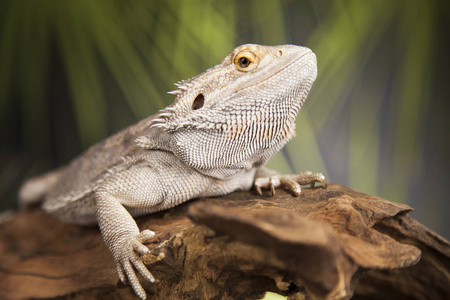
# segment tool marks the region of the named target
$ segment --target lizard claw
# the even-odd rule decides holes
[[[276,188],[280,186],[280,177],[278,176],[271,176],[269,179],[269,185],[271,190],[272,196],[275,196],[276,190]]]
[[[255,183],[255,187],[259,195],[262,195],[263,194],[261,188],[261,186],[260,185],[256,185]]]
[[[325,177],[323,177],[323,178],[316,181],[311,182],[310,186],[312,187],[310,188],[315,188],[315,183],[321,183],[321,187],[325,189],[327,188],[327,182]]]
[[[322,188],[327,188],[327,183],[326,179],[324,175],[320,173],[314,173],[308,172],[310,173],[306,175],[302,180],[310,181],[310,184],[311,188],[314,188],[316,183],[320,183]]]

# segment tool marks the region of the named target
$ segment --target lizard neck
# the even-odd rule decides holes
[[[275,117],[275,112],[267,108],[248,120],[235,119],[235,122],[226,123],[213,129],[186,127],[170,134],[158,128],[153,128],[147,131],[145,135],[140,136],[135,140],[138,146],[147,150],[159,150],[171,152],[184,163],[205,175],[224,180],[237,175],[237,174],[263,165],[285,145],[289,140],[295,136],[295,119],[288,117]]]

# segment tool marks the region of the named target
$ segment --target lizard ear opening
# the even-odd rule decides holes
[[[192,107],[193,110],[196,110],[202,108],[204,104],[204,98],[203,94],[200,93],[195,99],[193,102]]]

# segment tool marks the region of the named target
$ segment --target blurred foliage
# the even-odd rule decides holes
[[[443,36],[448,35],[449,8],[445,1],[398,0],[284,1],[267,0],[225,1],[174,0],[164,1],[89,1],[11,0],[0,2],[0,201],[0,207],[6,208],[14,204],[18,185],[26,178],[67,162],[92,144],[171,103],[174,97],[164,93],[173,89],[172,83],[193,76],[218,63],[236,46],[245,43],[274,44],[292,43],[310,47],[318,55],[319,75],[297,123],[297,137],[268,165],[284,173],[296,172],[307,169],[327,173],[329,180],[394,201],[406,202],[424,210],[416,216],[433,229],[448,235],[449,222],[444,220],[449,208],[444,196],[449,141],[446,127],[448,122],[444,112],[448,93],[441,83],[449,78],[440,76],[448,59]]]

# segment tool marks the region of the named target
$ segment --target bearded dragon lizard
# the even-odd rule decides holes
[[[317,74],[316,56],[310,49],[294,45],[266,46],[247,44],[236,48],[219,64],[191,79],[179,82],[178,89],[170,93],[176,95],[175,103],[159,112],[93,146],[68,165],[25,183],[19,192],[19,203],[23,207],[42,202],[42,208],[62,221],[82,225],[98,224],[103,238],[116,263],[117,271],[121,281],[130,284],[139,298],[146,299],[146,294],[137,277],[137,271],[148,281],[154,282],[154,278],[140,258],[150,250],[143,244],[157,241],[159,237],[152,231],[147,229],[140,231],[133,218],[173,207],[193,198],[219,196],[239,190],[250,190],[253,185],[261,195],[263,189],[287,188],[297,195],[301,192],[300,185],[326,184],[325,177],[319,173],[304,172],[297,175],[281,175],[262,166],[294,136],[295,119],[308,94]]]

